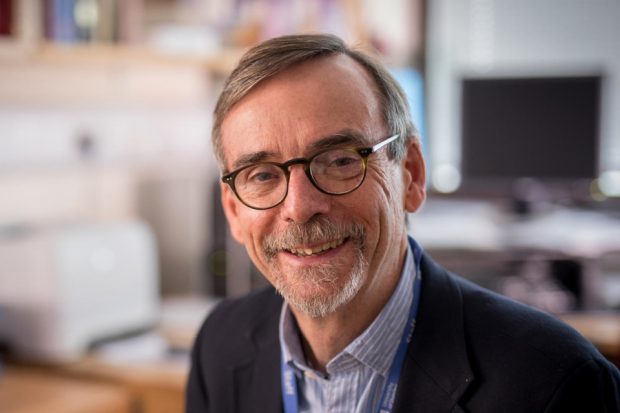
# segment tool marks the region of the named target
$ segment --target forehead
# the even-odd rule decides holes
[[[317,59],[293,66],[264,81],[232,107],[224,119],[221,130],[223,153],[229,170],[238,158],[257,152],[266,152],[273,160],[307,155],[314,142],[345,131],[369,139],[377,139],[383,135],[385,130],[375,82],[361,65],[347,56],[337,55]]]

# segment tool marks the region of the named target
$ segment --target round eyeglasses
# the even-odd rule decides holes
[[[361,186],[366,175],[368,157],[390,143],[397,139],[400,135],[394,135],[371,147],[361,148],[334,148],[321,151],[308,158],[294,158],[284,163],[268,162],[260,162],[244,166],[223,176],[222,181],[228,184],[239,200],[245,205],[253,209],[263,210],[272,208],[283,202],[288,193],[288,185],[290,177],[290,167],[298,164],[303,165],[305,173],[313,185],[321,192],[331,195],[344,195],[352,192]]]

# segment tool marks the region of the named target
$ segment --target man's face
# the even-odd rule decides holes
[[[222,201],[234,238],[244,244],[255,265],[295,309],[313,317],[322,317],[355,300],[362,300],[380,288],[385,279],[399,273],[406,245],[405,210],[415,211],[424,198],[424,181],[423,162],[416,144],[409,144],[409,155],[400,163],[388,160],[385,149],[369,157],[366,180],[359,189],[349,194],[338,196],[324,194],[313,186],[300,165],[291,166],[288,194],[282,204],[267,210],[254,210],[242,204],[226,184],[222,189]],[[264,161],[284,162],[292,158],[309,157],[325,147],[359,147],[370,146],[388,137],[373,82],[361,66],[347,56],[329,56],[294,66],[263,82],[234,106],[225,118],[221,129],[226,170],[231,171],[249,162]]]

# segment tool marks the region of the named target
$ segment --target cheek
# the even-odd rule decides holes
[[[385,209],[395,210],[402,209],[403,192],[402,183],[400,179],[399,170],[390,162],[383,162],[380,166],[369,171],[370,184],[372,182],[372,193],[367,195],[368,199],[375,204],[373,206],[379,210],[387,210]]]
[[[369,183],[368,189],[360,200],[360,205],[365,205],[367,210],[366,214],[368,220],[369,232],[373,232],[377,243],[381,242],[380,239],[387,241],[392,238],[401,231],[405,221],[403,200],[404,194],[401,182],[398,179],[397,171],[393,168],[387,168],[373,172],[373,179]]]
[[[240,222],[240,230],[242,233],[243,243],[252,259],[255,261],[262,256],[262,249],[261,247],[264,236],[270,233],[271,221],[268,211],[261,211],[249,210],[243,212]]]

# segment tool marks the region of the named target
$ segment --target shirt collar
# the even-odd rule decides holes
[[[407,319],[407,309],[411,306],[413,285],[416,274],[416,269],[410,245],[408,246],[400,279],[392,295],[377,317],[366,330],[330,361],[327,366],[328,372],[351,365],[350,357],[369,367],[377,373],[386,377],[405,327]],[[284,361],[298,369],[305,370],[311,370],[306,364],[297,324],[286,302],[284,302],[280,316],[279,337]]]
[[[299,369],[304,367],[307,368],[304,355],[303,349],[301,344],[299,330],[295,319],[286,302],[284,301],[281,312],[279,326],[279,336],[280,346],[282,350],[282,355],[285,362]]]

